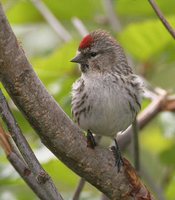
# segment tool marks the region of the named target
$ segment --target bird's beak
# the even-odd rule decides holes
[[[80,53],[69,62],[81,63],[79,64],[83,63],[84,59],[83,60],[83,55]]]

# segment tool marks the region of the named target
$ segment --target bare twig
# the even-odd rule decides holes
[[[51,199],[47,191],[43,188],[41,184],[38,183],[35,176],[31,171],[25,164],[17,155],[16,153],[12,152],[7,156],[7,157],[10,162],[16,170],[28,185],[35,193],[41,200],[49,200]],[[57,199],[59,199],[58,197]]]
[[[117,16],[114,10],[114,6],[112,0],[103,0],[103,5],[105,6],[103,6],[106,12],[106,14],[107,16],[112,29],[113,29],[114,32],[118,32],[121,31],[121,26],[120,21],[119,21]]]
[[[102,195],[101,200],[111,200],[103,194]]]
[[[22,133],[13,116],[5,99],[1,90],[0,91],[0,112],[3,120],[7,125],[9,131],[14,141],[23,157],[30,169],[34,174],[36,177],[38,181],[47,192],[50,197],[50,199],[56,200],[57,199],[62,199],[60,195],[58,194],[57,190],[48,174],[45,171],[41,166],[39,162],[35,156],[33,152]]]
[[[81,193],[83,189],[86,182],[85,179],[81,178],[78,185],[73,197],[73,200],[79,200],[80,196]]]
[[[7,156],[8,155],[12,152],[12,151],[10,143],[7,135],[3,129],[1,123],[0,124],[0,144]]]
[[[135,169],[136,169],[138,173],[140,169],[140,164],[139,149],[140,151],[139,146],[139,140],[138,133],[139,135],[138,131],[138,127],[137,120],[135,120],[132,125],[133,133],[133,142],[134,162]]]
[[[159,18],[165,27],[174,39],[175,39],[175,31],[171,26],[164,16],[160,9],[154,0],[148,0],[148,1],[154,10],[156,14]]]
[[[7,158],[12,165],[23,179],[33,191],[41,200],[50,200],[50,196],[48,196],[48,192],[44,189],[40,183],[38,183],[35,176],[27,166],[24,162],[24,161],[18,153],[14,151],[14,149],[7,135],[3,129],[1,123],[0,125],[0,144],[4,151],[7,157]]]
[[[164,108],[167,102],[166,99],[167,99],[167,95],[165,91],[156,98],[156,99],[152,101],[148,107],[139,114],[137,119],[138,123],[138,128],[141,129],[145,127],[160,111]],[[132,136],[132,127],[130,127],[122,134],[117,136],[118,142],[121,149],[124,149],[130,143]]]
[[[166,111],[171,111],[175,112],[175,95],[171,96],[169,96],[167,97],[167,101],[163,108],[162,109]]]
[[[71,40],[72,38],[72,37],[69,33],[63,26],[59,21],[52,13],[44,3],[40,0],[31,0],[31,1],[33,4],[38,10],[44,18],[48,23],[55,31],[63,41],[67,42]]]
[[[80,197],[82,191],[86,183],[85,179],[83,178],[82,177],[79,181],[78,185],[74,194],[73,199],[74,200],[78,200]],[[95,139],[95,141],[97,145],[98,145],[102,137],[103,136],[97,136],[96,134]]]
[[[155,181],[153,177],[149,174],[147,169],[142,165],[141,166],[140,173],[142,178],[146,181],[144,182],[147,182],[149,186],[156,195],[158,200],[166,200],[165,196],[163,192],[164,191],[162,187]]]
[[[88,30],[87,29],[83,23],[79,18],[75,17],[74,17],[71,19],[73,24],[82,37],[83,37],[88,34]]]

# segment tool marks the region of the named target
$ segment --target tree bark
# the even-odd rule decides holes
[[[12,30],[6,18],[1,5],[0,6],[0,80],[17,106],[27,119],[40,137],[42,142],[63,162],[71,169],[101,191],[112,200],[131,199],[138,199],[142,196],[142,199],[152,199],[151,195],[143,184],[142,184],[127,160],[125,160],[125,165],[121,170],[119,174],[115,164],[115,160],[112,152],[107,149],[104,149],[100,147],[96,147],[95,150],[88,148],[86,143],[86,139],[82,132],[64,112],[53,98],[49,94],[29,63]]]

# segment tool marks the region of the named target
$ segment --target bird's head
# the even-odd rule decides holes
[[[78,54],[70,61],[72,62],[79,63],[82,73],[95,72],[99,73],[104,72],[110,70],[111,67],[114,66],[117,61],[117,48],[120,47],[116,40],[110,36],[107,32],[101,30],[97,30],[97,31],[92,32],[84,37],[80,43],[79,46],[78,50]]]

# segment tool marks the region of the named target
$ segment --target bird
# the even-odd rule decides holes
[[[90,139],[93,148],[97,145],[93,137],[93,134],[101,136],[106,136],[114,138],[119,132],[123,132],[125,130],[132,124],[141,108],[141,104],[143,89],[143,84],[140,77],[134,73],[132,69],[128,64],[125,53],[119,43],[107,31],[101,30],[96,30],[86,35],[80,42],[76,56],[70,62],[78,63],[80,67],[81,75],[78,80],[76,80],[72,87],[72,114],[75,121],[81,129],[87,132],[87,138]],[[115,141],[116,159],[116,163],[120,171],[120,169],[123,164],[123,160],[116,140]]]

